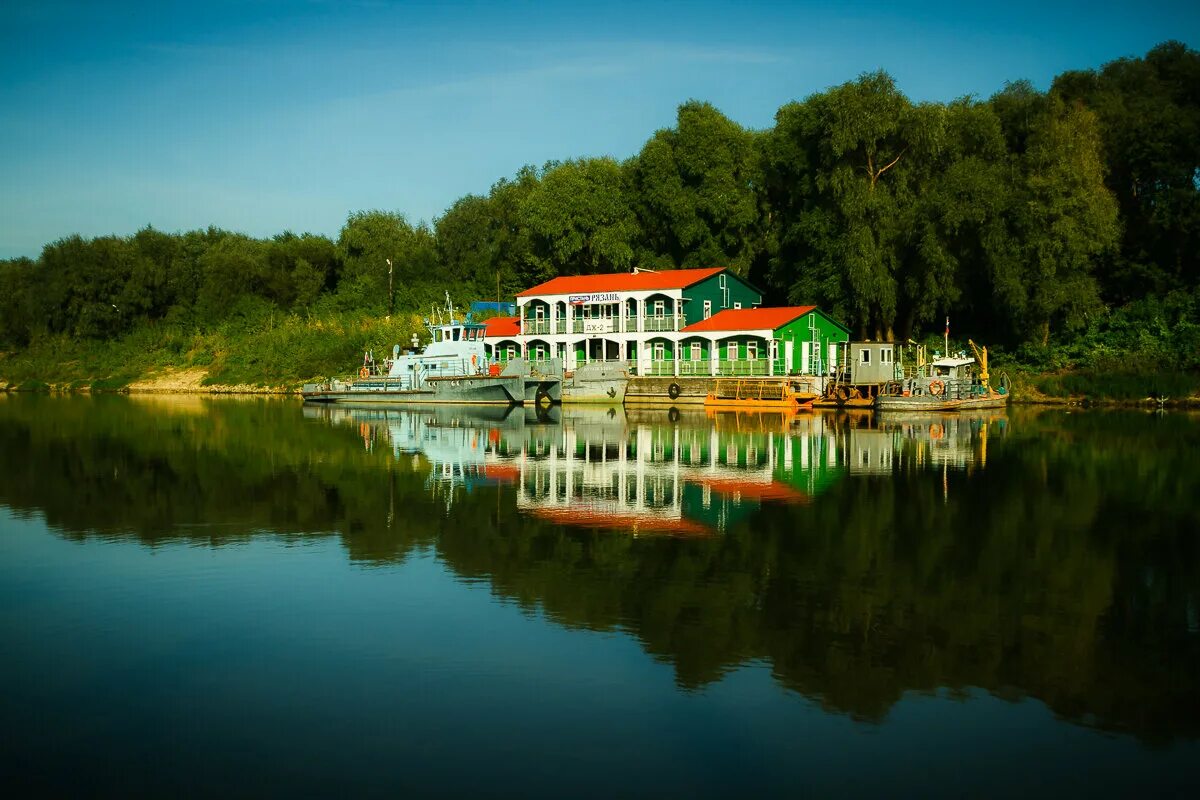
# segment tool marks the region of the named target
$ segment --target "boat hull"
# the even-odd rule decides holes
[[[1008,395],[993,394],[983,396],[960,399],[943,399],[929,395],[908,397],[891,395],[881,395],[875,399],[875,409],[882,412],[893,411],[965,411],[970,410],[1003,408],[1007,406]]]
[[[518,376],[472,376],[429,380],[419,389],[397,389],[394,382],[380,380],[358,381],[352,383],[306,384],[301,393],[305,402],[316,403],[458,404],[522,405],[525,397],[525,379]]]

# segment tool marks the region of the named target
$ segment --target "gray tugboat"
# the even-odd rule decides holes
[[[366,354],[357,380],[332,379],[326,382],[305,384],[301,392],[305,403],[435,403],[513,405],[561,402],[561,364],[556,360],[532,365],[523,360],[514,360],[503,366],[489,361],[484,350],[485,325],[457,319],[448,299],[444,319],[425,320],[432,340],[422,351],[416,352],[417,339],[414,335],[414,350],[401,353],[398,344],[393,349],[393,357],[377,365],[371,353]]]
[[[987,363],[987,350],[969,342],[976,357],[961,356],[940,358],[926,365],[919,348],[916,370],[910,376],[885,384],[874,404],[876,411],[944,411],[1004,408],[1009,401],[1007,377],[1001,376],[1001,385],[998,389],[991,386]]]

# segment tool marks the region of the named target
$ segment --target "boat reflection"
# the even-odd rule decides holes
[[[483,483],[512,485],[517,508],[528,515],[560,524],[687,536],[718,534],[765,503],[809,503],[844,477],[890,474],[898,470],[960,470],[986,466],[988,440],[1005,434],[1008,422],[1003,412],[935,415],[796,415],[738,412],[625,411],[620,408],[501,409],[461,406],[393,408],[343,406],[305,406],[305,416],[356,427],[367,451],[388,446],[394,457],[428,461],[427,489],[451,503],[457,486],[468,491]]]

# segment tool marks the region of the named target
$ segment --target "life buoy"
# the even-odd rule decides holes
[[[369,377],[370,371],[367,366],[363,366],[359,372],[359,376],[364,379]]]
[[[935,379],[929,383],[929,393],[934,396],[939,396],[943,394],[945,390],[945,384],[943,381]]]
[[[673,382],[669,385],[667,393],[669,397],[674,400],[679,397],[681,392],[681,388],[678,383]]]

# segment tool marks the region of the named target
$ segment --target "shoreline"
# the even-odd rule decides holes
[[[200,396],[287,397],[300,395],[300,389],[283,386],[269,387],[245,385],[216,385],[204,386],[197,380],[171,380],[152,379],[134,382],[124,387],[96,389],[89,385],[53,384],[40,384],[32,387],[0,381],[0,393],[43,394],[58,395],[91,394],[157,395]],[[1137,400],[1122,400],[1081,396],[1060,397],[1039,395],[1012,399],[1009,405],[1081,408],[1136,408],[1152,410],[1158,408],[1185,409],[1200,409],[1200,396],[1160,401],[1149,397]]]

